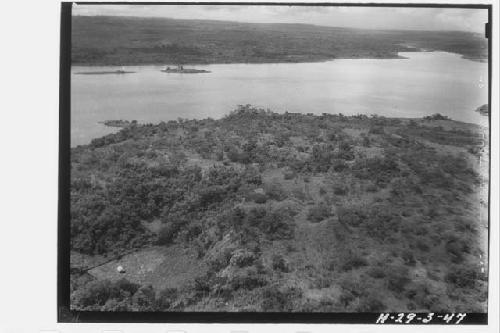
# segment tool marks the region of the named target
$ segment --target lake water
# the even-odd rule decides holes
[[[87,144],[94,138],[116,131],[99,123],[105,120],[120,119],[154,123],[182,118],[219,118],[227,114],[239,104],[250,104],[280,112],[286,111],[308,113],[378,114],[390,117],[420,117],[438,112],[456,120],[487,125],[487,118],[473,111],[479,106],[488,103],[488,87],[487,64],[462,59],[460,55],[442,52],[399,53],[409,59],[346,59],[315,63],[271,64],[231,64],[192,66],[198,69],[206,69],[212,73],[196,74],[162,73],[160,66],[131,66],[124,68],[137,73],[100,75],[77,75],[76,72],[118,69],[114,67],[73,67],[71,79],[71,145]]]

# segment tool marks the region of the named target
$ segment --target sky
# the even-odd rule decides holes
[[[329,7],[297,6],[266,6],[258,5],[254,6],[242,5],[229,6],[217,5],[76,5],[73,9],[73,15],[108,15],[175,18],[180,19],[200,19],[233,21],[257,23],[301,23],[340,27],[348,27],[368,29],[438,30],[460,30],[474,32],[482,32],[488,16],[486,9],[427,8],[361,7]]]

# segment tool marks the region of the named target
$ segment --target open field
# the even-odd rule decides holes
[[[92,269],[87,272],[97,279],[108,279],[113,281],[117,281],[124,278],[134,283],[145,285],[151,284],[155,289],[160,290],[168,287],[177,288],[182,286],[191,281],[206,270],[202,261],[198,260],[195,253],[179,246],[172,246],[167,248],[161,247],[153,247],[135,252],[118,259]],[[123,274],[116,271],[117,266],[127,267]]]
[[[435,116],[424,119],[401,119],[367,116],[279,114],[249,106],[241,106],[221,120],[182,120],[152,125],[132,122],[117,133],[93,140],[92,144],[72,149],[71,198],[72,308],[88,310],[197,311],[239,311],[426,312],[485,312],[487,301],[487,158],[487,129]],[[122,266],[126,273],[117,273],[117,266]]]

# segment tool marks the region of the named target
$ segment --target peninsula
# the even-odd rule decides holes
[[[438,114],[419,119],[387,118],[379,116],[328,114],[275,113],[246,105],[239,107],[222,119],[180,120],[128,126],[128,122],[114,121],[107,125],[126,125],[118,132],[94,140],[88,145],[73,148],[71,153],[71,309],[95,311],[185,311],[414,312],[485,312],[487,307],[488,217],[488,142],[485,128],[455,121]]]

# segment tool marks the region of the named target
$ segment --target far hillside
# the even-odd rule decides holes
[[[398,58],[398,52],[426,50],[436,50],[457,53],[468,59],[484,61],[488,58],[487,40],[480,34],[456,31],[403,31],[369,30],[318,26],[303,24],[261,24],[219,21],[105,16],[74,16],[73,20],[72,33],[72,65],[125,65],[182,63],[187,64],[230,63],[308,62],[329,60],[340,58]]]

